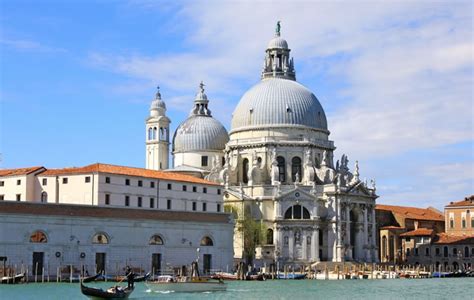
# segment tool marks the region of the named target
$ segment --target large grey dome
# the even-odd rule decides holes
[[[327,131],[327,120],[323,108],[314,94],[304,86],[297,82],[292,80],[279,78],[269,78],[263,80],[254,86],[244,94],[234,112],[232,120],[232,132],[260,127],[303,126]]]
[[[181,124],[179,126],[176,130],[173,139],[173,153],[179,152],[202,151],[207,151],[224,150],[227,142],[230,140],[227,132],[223,125],[220,122],[209,116],[192,115]]]

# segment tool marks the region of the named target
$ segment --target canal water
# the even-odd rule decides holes
[[[129,299],[240,299],[289,299],[293,300],[302,299],[306,300],[315,299],[474,299],[474,278],[444,278],[442,279],[404,279],[370,280],[342,280],[338,281],[308,280],[269,280],[264,282],[252,281],[237,281],[227,282],[227,291],[210,293],[159,293],[151,292],[144,283],[136,283],[136,288]],[[80,287],[78,283],[51,283],[37,284],[31,283],[16,285],[0,285],[0,299],[4,300],[17,299],[56,299],[61,300],[88,299],[80,293]],[[106,288],[114,284],[110,283],[92,283],[87,285]]]

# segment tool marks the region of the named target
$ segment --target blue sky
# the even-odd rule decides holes
[[[376,178],[381,203],[443,208],[446,203],[474,193],[473,92],[473,9],[471,1],[432,2],[428,1],[374,2],[341,1],[335,2],[292,2],[150,1],[5,1],[0,2],[0,148],[2,169],[44,164],[48,168],[84,165],[97,162],[144,167],[144,120],[158,84],[166,101],[173,131],[189,113],[199,81],[205,81],[213,114],[229,129],[232,112],[243,93],[258,81],[266,44],[272,38],[276,20],[282,20],[282,35],[288,42],[295,60],[298,80],[312,90],[325,108],[332,139],[337,146],[336,158],[348,153],[351,166],[358,159],[362,178]]]

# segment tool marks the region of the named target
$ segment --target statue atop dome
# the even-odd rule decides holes
[[[276,37],[277,36],[280,36],[281,25],[280,24],[281,21],[277,21],[275,32]]]

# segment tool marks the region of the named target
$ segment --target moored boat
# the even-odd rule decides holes
[[[21,280],[25,277],[25,273],[21,273],[14,276],[6,276],[1,278],[1,283],[4,284],[13,284],[21,282]]]
[[[291,273],[283,274],[285,273],[281,273],[277,274],[277,279],[296,279],[294,280],[302,279],[306,278],[306,274],[297,274]]]
[[[206,292],[225,291],[227,288],[226,284],[221,280],[215,280],[208,278],[197,278],[183,277],[163,276],[159,276],[156,281],[148,282],[145,283],[149,289],[155,292],[163,292],[167,291],[172,292]]]

